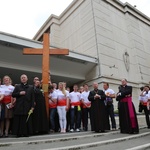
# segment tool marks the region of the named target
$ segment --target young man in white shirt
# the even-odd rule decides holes
[[[90,90],[89,92],[88,87],[88,85],[86,84],[84,84],[84,92],[81,93],[81,97],[82,107],[83,117],[84,115],[83,119],[84,127],[83,126],[84,131],[87,131],[88,129],[88,113],[90,117],[91,115],[91,108],[90,110],[91,106],[91,103],[88,98]]]
[[[111,89],[109,87],[109,83],[103,83],[103,87],[106,97],[105,103],[107,112],[111,119],[112,129],[112,130],[116,130],[116,123],[114,115],[114,109],[113,102],[113,98],[115,98],[115,92]]]
[[[150,90],[149,86],[145,86],[139,97],[139,99],[145,114],[146,124],[147,122],[147,128],[150,128],[150,123],[149,112],[148,101],[150,98]]]
[[[48,87],[49,91],[49,95],[48,98],[49,96],[49,101],[50,115],[50,123],[51,127],[50,132],[55,132],[55,118],[57,111],[57,93],[52,85],[51,85]]]
[[[70,93],[70,96],[69,94],[71,109],[70,107],[71,122],[70,132],[73,132],[74,130],[75,128],[77,132],[81,132],[80,131],[79,127],[80,129],[81,117],[81,95],[78,91],[78,86],[76,85],[74,85],[73,88],[74,91]]]

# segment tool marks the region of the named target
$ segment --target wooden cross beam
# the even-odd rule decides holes
[[[49,115],[49,108],[48,91],[48,85],[49,79],[50,63],[50,55],[67,55],[69,54],[69,50],[67,49],[50,49],[50,44],[49,33],[44,33],[43,38],[43,48],[24,48],[23,50],[23,54],[32,55],[42,55],[42,82],[43,80],[42,88],[44,92],[46,106],[47,112],[48,117]]]

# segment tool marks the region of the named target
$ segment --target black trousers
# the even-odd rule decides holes
[[[109,118],[110,116],[112,128],[116,128],[116,123],[114,113],[114,108],[113,104],[110,104],[106,106],[106,108]]]
[[[87,131],[88,129],[88,115],[90,118],[90,122],[91,120],[91,109],[89,108],[84,108],[82,109],[84,117],[83,119],[84,121],[84,130]],[[91,125],[91,122],[90,123]]]
[[[150,127],[150,122],[149,113],[149,109],[148,111],[147,106],[142,105],[145,115],[146,122],[148,127]]]

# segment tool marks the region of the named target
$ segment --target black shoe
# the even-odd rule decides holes
[[[88,129],[87,128],[83,128],[83,131],[88,131]]]
[[[7,138],[8,137],[8,133],[6,132],[5,131],[5,136],[3,137]]]
[[[3,136],[6,138],[8,138],[8,135]]]
[[[20,138],[21,136],[22,135],[18,134],[17,133],[16,138]]]
[[[130,132],[128,133],[130,134],[134,134],[134,132],[132,131]]]

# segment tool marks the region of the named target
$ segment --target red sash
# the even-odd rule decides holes
[[[49,108],[56,108],[57,106],[57,104],[52,102],[50,103],[49,104]]]
[[[7,103],[11,103],[11,96],[9,94],[8,96],[4,96],[3,101],[2,99],[2,103],[9,104]]]
[[[132,98],[130,97],[126,97],[122,99],[121,98],[121,102],[127,102],[129,111],[129,115],[131,123],[131,127],[134,128],[136,127],[136,121],[133,107],[132,102]]]
[[[66,99],[62,99],[60,100],[57,101],[57,106],[66,106]]]
[[[91,103],[84,103],[88,106],[91,106]],[[83,108],[88,108],[84,105],[83,103]]]
[[[81,102],[79,101],[77,102],[71,102],[71,106],[80,106],[81,104]]]
[[[147,102],[143,102],[142,105],[147,106]]]

